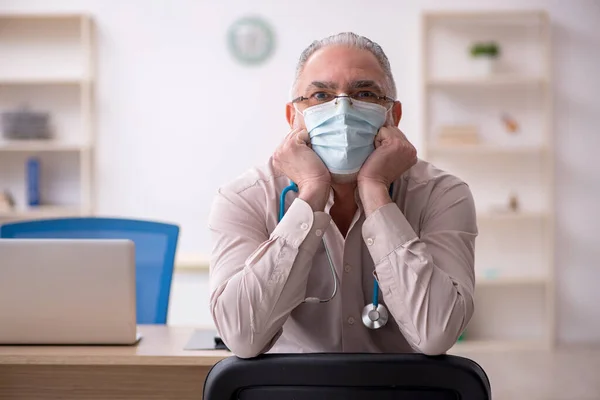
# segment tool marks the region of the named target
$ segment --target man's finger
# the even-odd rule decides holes
[[[374,142],[375,148],[377,148],[381,145],[384,140],[389,138],[393,136],[393,134],[390,127],[385,127],[385,126],[380,128],[376,136],[375,137]]]
[[[310,139],[308,131],[305,129],[303,129],[299,131],[296,136],[298,145],[299,144],[306,144],[306,145],[310,144]]]
[[[397,129],[399,134],[400,134],[401,138],[406,141],[409,142],[409,141],[403,132],[399,129]]]
[[[391,130],[392,128],[384,126],[378,131],[377,137],[389,137],[391,134]]]
[[[285,139],[289,139],[297,135],[298,132],[304,128],[299,127],[295,127],[286,135]]]

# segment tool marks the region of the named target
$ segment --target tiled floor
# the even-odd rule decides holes
[[[596,347],[563,347],[551,352],[537,350],[514,352],[476,352],[458,354],[476,361],[486,371],[491,383],[494,400],[600,400],[600,346]]]

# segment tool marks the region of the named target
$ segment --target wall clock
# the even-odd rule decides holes
[[[273,31],[270,25],[263,19],[259,17],[244,17],[234,22],[229,29],[227,36],[228,46],[230,51],[236,60],[244,64],[254,65],[264,63],[271,55],[274,49],[275,44]]]

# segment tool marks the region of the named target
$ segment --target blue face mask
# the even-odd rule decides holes
[[[326,103],[307,108],[303,113],[305,124],[310,136],[312,148],[322,160],[332,174],[353,174],[359,171],[362,165],[370,154],[374,151],[374,139],[378,131],[385,123],[387,111],[385,107],[376,104],[353,100],[342,97]]]

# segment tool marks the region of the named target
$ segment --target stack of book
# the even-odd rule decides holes
[[[470,125],[445,125],[440,128],[437,139],[437,143],[440,145],[452,146],[463,145],[475,145],[480,144],[480,137],[476,126]]]

